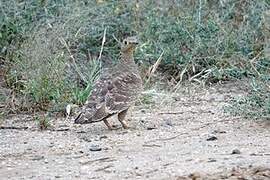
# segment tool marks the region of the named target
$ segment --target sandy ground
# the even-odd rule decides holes
[[[0,127],[24,127],[28,129],[0,129],[0,179],[136,179],[256,179],[270,179],[270,122],[257,120],[250,120],[237,117],[231,117],[223,113],[223,107],[233,96],[242,96],[245,92],[244,84],[237,82],[203,88],[183,88],[176,94],[164,96],[159,94],[154,98],[156,102],[155,106],[150,108],[144,105],[134,106],[129,115],[129,130],[120,129],[112,131],[107,130],[103,123],[84,125],[75,125],[71,119],[59,118],[51,120],[52,127],[45,131],[38,131],[36,124],[31,115],[18,115],[4,120]],[[115,125],[120,126],[114,116],[111,120]]]

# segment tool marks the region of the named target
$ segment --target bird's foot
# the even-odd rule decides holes
[[[129,128],[126,121],[124,120],[120,121],[121,124],[124,129],[129,129]]]
[[[111,130],[115,130],[115,127],[114,127],[108,122],[109,121],[105,119],[104,121],[103,119],[103,121],[110,131]]]

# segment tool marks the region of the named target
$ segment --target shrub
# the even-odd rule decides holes
[[[225,108],[226,111],[234,115],[243,116],[249,118],[261,118],[270,120],[270,95],[269,97],[270,92],[269,79],[265,80],[267,79],[261,80],[253,79],[253,80],[251,84],[251,92],[245,97],[240,98],[236,98],[232,101],[230,105]]]
[[[142,66],[147,67],[155,62],[163,51],[164,52],[159,70],[178,82],[186,79],[203,82],[213,82],[245,77],[258,77],[258,75],[269,74],[269,59],[262,53],[266,44],[266,38],[263,33],[265,26],[263,19],[263,14],[270,6],[269,1],[236,0],[218,1],[214,0],[204,1],[188,1],[180,0],[172,1],[162,0],[154,1],[150,0],[122,1],[111,0],[77,1],[68,0],[64,1],[44,0],[39,1],[31,0],[27,1],[5,0],[0,2],[0,28],[0,44],[1,48],[0,56],[4,58],[9,67],[9,71],[6,75],[7,84],[22,96],[29,100],[34,107],[38,106],[46,109],[69,103],[83,104],[91,92],[92,85],[98,76],[101,62],[97,61],[101,48],[101,42],[106,28],[106,41],[102,54],[102,59],[110,58],[114,63],[119,56],[119,47],[115,38],[120,39],[128,35],[137,34],[142,42],[136,54],[136,59],[143,62]]]

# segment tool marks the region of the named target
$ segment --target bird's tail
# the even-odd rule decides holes
[[[79,113],[77,117],[75,118],[74,123],[77,124],[85,124],[98,122],[102,120],[102,118],[100,119],[96,119],[91,115],[88,114],[84,112],[80,112],[82,113]]]
[[[82,121],[82,111],[76,118],[74,121],[75,124],[83,124]]]

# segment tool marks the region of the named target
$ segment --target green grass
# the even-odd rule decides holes
[[[267,80],[256,80],[254,79],[251,84],[251,90],[249,94],[245,97],[240,98],[236,98],[232,101],[230,105],[225,108],[225,111],[237,116],[243,116],[249,118],[260,118],[270,120],[270,92],[269,79]]]
[[[37,123],[39,130],[46,130],[50,127],[51,127],[50,121],[49,120],[47,116],[43,115],[41,116],[37,116],[36,115],[35,120]]]
[[[29,103],[30,107],[54,111],[70,103],[83,104],[91,92],[93,84],[99,75],[101,64],[97,59],[99,55],[104,31],[106,28],[106,42],[102,53],[103,57],[110,57],[115,63],[119,55],[119,47],[114,38],[121,39],[126,36],[135,34],[139,36],[141,43],[136,52],[136,59],[141,63],[141,68],[147,68],[156,62],[162,52],[164,52],[158,71],[166,74],[169,80],[172,79],[176,82],[187,80],[195,82],[212,83],[224,80],[240,79],[244,77],[257,79],[258,83],[262,82],[262,76],[266,77],[266,83],[269,82],[269,56],[264,55],[264,50],[268,45],[266,40],[269,36],[269,30],[263,14],[270,9],[270,4],[268,0],[252,1],[254,0],[202,1],[193,0],[189,1],[180,0],[174,1],[160,0],[156,1],[148,0],[139,0],[135,1],[125,0],[118,1],[114,0],[80,1],[67,0],[63,1],[45,0],[38,1],[34,0],[23,1],[13,0],[0,1],[0,55],[8,66],[8,71],[6,75],[7,85],[15,91]]]

